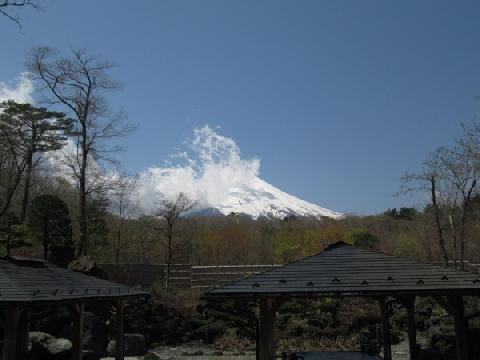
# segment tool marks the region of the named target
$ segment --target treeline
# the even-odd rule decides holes
[[[400,256],[441,264],[442,258],[438,250],[438,237],[434,219],[435,215],[430,205],[421,211],[410,208],[401,210],[389,210],[382,214],[371,216],[349,216],[341,220],[302,218],[271,219],[261,218],[256,220],[237,214],[221,217],[184,217],[178,223],[173,250],[173,262],[178,263],[198,265],[271,264],[283,264],[321,251],[330,244],[340,240],[366,248],[376,249]],[[138,263],[167,263],[167,240],[164,234],[154,229],[161,224],[160,220],[145,217],[137,220],[130,219],[123,232],[125,240],[117,258],[115,258],[116,239],[110,235],[95,251],[95,257],[101,262]],[[469,243],[468,260],[478,261],[480,252],[480,243],[475,236]],[[402,211],[408,213],[408,217],[400,217],[396,214]],[[112,225],[119,220],[111,217],[107,222]],[[472,224],[472,234],[477,225]],[[158,222],[155,226],[151,222]]]

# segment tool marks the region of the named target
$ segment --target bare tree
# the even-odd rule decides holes
[[[438,197],[442,187],[442,176],[441,165],[439,160],[438,151],[431,155],[423,164],[423,170],[418,173],[406,173],[401,179],[401,192],[406,193],[406,192],[419,191],[425,192],[429,194],[434,214],[436,229],[438,237],[439,258],[443,260],[444,265],[448,267],[448,256],[445,243],[444,231],[441,219],[441,206]]]
[[[172,242],[173,244],[175,226],[177,221],[181,215],[186,213],[196,206],[196,201],[192,200],[187,194],[180,192],[172,199],[166,197],[163,194],[158,207],[154,212],[155,216],[163,218],[165,221],[167,226],[164,230],[166,234],[168,243],[167,250],[167,270],[165,280],[165,289],[169,288],[170,273],[173,255],[172,252]]]
[[[36,47],[32,51],[27,62],[28,69],[40,87],[40,91],[43,96],[40,101],[49,105],[62,107],[75,120],[75,130],[71,134],[75,139],[73,149],[64,152],[62,162],[78,185],[79,193],[79,239],[77,245],[77,255],[86,255],[88,244],[88,233],[87,198],[98,193],[102,196],[112,188],[112,182],[118,179],[107,169],[118,162],[111,156],[115,151],[119,150],[118,146],[107,146],[109,140],[130,134],[135,129],[126,122],[122,113],[113,113],[109,108],[105,94],[119,88],[119,83],[113,80],[109,74],[112,67],[111,63],[93,55],[89,55],[85,50],[72,50],[71,55],[66,57],[59,56],[55,50],[47,47]]]
[[[15,15],[12,14],[11,10],[16,8],[29,7],[37,9],[41,9],[40,0],[0,0],[0,15],[6,16],[9,19],[14,22],[21,28],[21,23],[19,18]]]
[[[117,276],[120,257],[122,250],[126,247],[128,239],[127,236],[127,223],[136,213],[137,207],[131,196],[132,192],[136,189],[137,184],[135,178],[126,177],[122,184],[117,190],[116,193],[111,196],[111,200],[110,209],[113,214],[116,215],[115,220],[114,241],[114,259],[115,275]]]
[[[464,135],[450,147],[439,147],[424,164],[424,169],[421,173],[413,174],[408,174],[403,177],[403,189],[407,191],[416,190],[426,191],[430,192],[439,242],[439,246],[444,262],[448,266],[448,258],[445,245],[443,226],[447,223],[452,235],[452,249],[454,266],[457,267],[457,258],[460,262],[460,268],[464,270],[467,229],[472,209],[472,200],[479,194],[478,183],[480,179],[480,124],[475,123],[470,127],[464,127]],[[441,221],[441,214],[448,214],[448,221]],[[413,184],[413,188],[408,187]]]
[[[456,141],[456,145],[451,148],[445,149],[441,152],[439,157],[442,165],[443,178],[451,185],[454,190],[454,196],[450,222],[454,239],[454,261],[456,266],[457,250],[457,240],[460,247],[460,269],[464,269],[466,234],[466,230],[471,208],[471,201],[478,193],[478,182],[480,179],[480,126],[475,124],[470,128],[464,127],[464,136]],[[458,220],[454,219],[458,217]]]

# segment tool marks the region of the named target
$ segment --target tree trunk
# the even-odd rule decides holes
[[[3,207],[0,210],[0,220],[5,214],[9,210],[12,199],[19,184],[24,170],[17,170],[13,181],[12,184],[7,191],[6,194]]]
[[[457,239],[457,232],[455,228],[455,226],[453,222],[453,216],[451,215],[449,215],[449,221],[452,233],[453,239],[453,262],[454,268],[457,268],[457,246],[458,242]]]
[[[86,254],[87,232],[87,223],[86,200],[86,194],[85,175],[83,174],[81,177],[80,182],[79,205],[80,214],[79,215],[79,228],[80,234],[79,232],[78,256],[84,255]],[[84,169],[80,172],[84,174]]]
[[[8,234],[7,233],[6,249],[6,255],[9,256],[11,255],[11,250],[10,235]]]
[[[462,222],[460,234],[460,260],[461,264],[460,269],[464,271],[465,241],[465,232],[466,224],[468,213],[470,200],[473,192],[476,186],[476,180],[473,180],[469,190],[464,200],[463,208],[462,213]]]
[[[441,259],[443,257],[444,266],[448,266],[448,256],[446,251],[444,238],[443,235],[443,230],[441,224],[438,204],[436,194],[436,181],[434,177],[430,178],[431,186],[431,191],[432,203],[434,208],[435,218],[436,225],[439,239],[440,255]]]
[[[31,152],[28,157],[27,162],[25,177],[23,193],[22,205],[21,210],[20,221],[25,224],[27,210],[29,202],[30,189],[31,185],[31,178],[33,166],[33,155]]]
[[[48,260],[49,244],[49,237],[48,224],[48,220],[46,219],[44,220],[43,239],[43,245],[44,259],[47,260]]]
[[[120,223],[117,229],[117,235],[115,253],[115,262],[114,264],[115,278],[117,278],[118,272],[118,266],[121,248],[121,228]]]
[[[87,160],[88,152],[86,143],[88,139],[87,137],[86,124],[85,120],[82,124],[82,137],[81,141],[82,149],[82,154],[79,183],[79,209],[80,213],[79,226],[79,230],[80,232],[79,237],[78,256],[86,255],[87,251],[88,235],[88,229],[87,210],[86,206],[87,198],[87,186],[86,182],[87,178],[86,174],[87,168]]]
[[[168,224],[168,231],[167,235],[168,241],[168,245],[167,264],[167,268],[165,286],[166,290],[168,290],[169,289],[171,265],[172,263],[172,250],[173,230],[173,226],[172,224]]]

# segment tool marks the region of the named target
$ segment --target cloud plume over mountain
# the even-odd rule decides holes
[[[181,191],[186,192],[191,197],[199,202],[199,209],[214,209],[226,215],[232,212],[247,214],[255,218],[260,216],[277,217],[282,217],[290,215],[340,218],[342,214],[309,203],[288,194],[267,183],[259,177],[260,162],[258,158],[246,159],[242,158],[240,149],[233,139],[220,135],[207,125],[194,130],[194,137],[184,150],[173,157],[175,164],[171,163],[164,167],[150,167],[139,175],[139,189],[138,194],[140,203],[147,208],[153,208],[160,195],[171,196]]]

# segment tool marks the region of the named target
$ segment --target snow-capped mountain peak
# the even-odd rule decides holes
[[[262,216],[274,218],[283,218],[290,215],[299,216],[327,217],[337,219],[344,215],[305,201],[280,190],[256,176],[252,181],[239,187],[232,187],[223,201],[216,204],[210,204],[210,206],[225,215],[232,213],[238,213],[248,215],[254,218]]]
[[[179,192],[184,192],[199,203],[194,213],[211,214],[222,214],[227,215],[231,213],[245,214],[257,218],[261,216],[283,218],[290,215],[299,216],[327,217],[337,219],[343,217],[341,213],[335,212],[297,198],[273,186],[259,177],[260,160],[256,158],[250,159],[242,159],[239,148],[233,139],[218,134],[208,126],[195,129],[195,136],[187,150],[176,155],[177,164],[164,167],[151,167],[139,175],[139,201],[146,209],[154,207],[159,194],[172,197]]]

